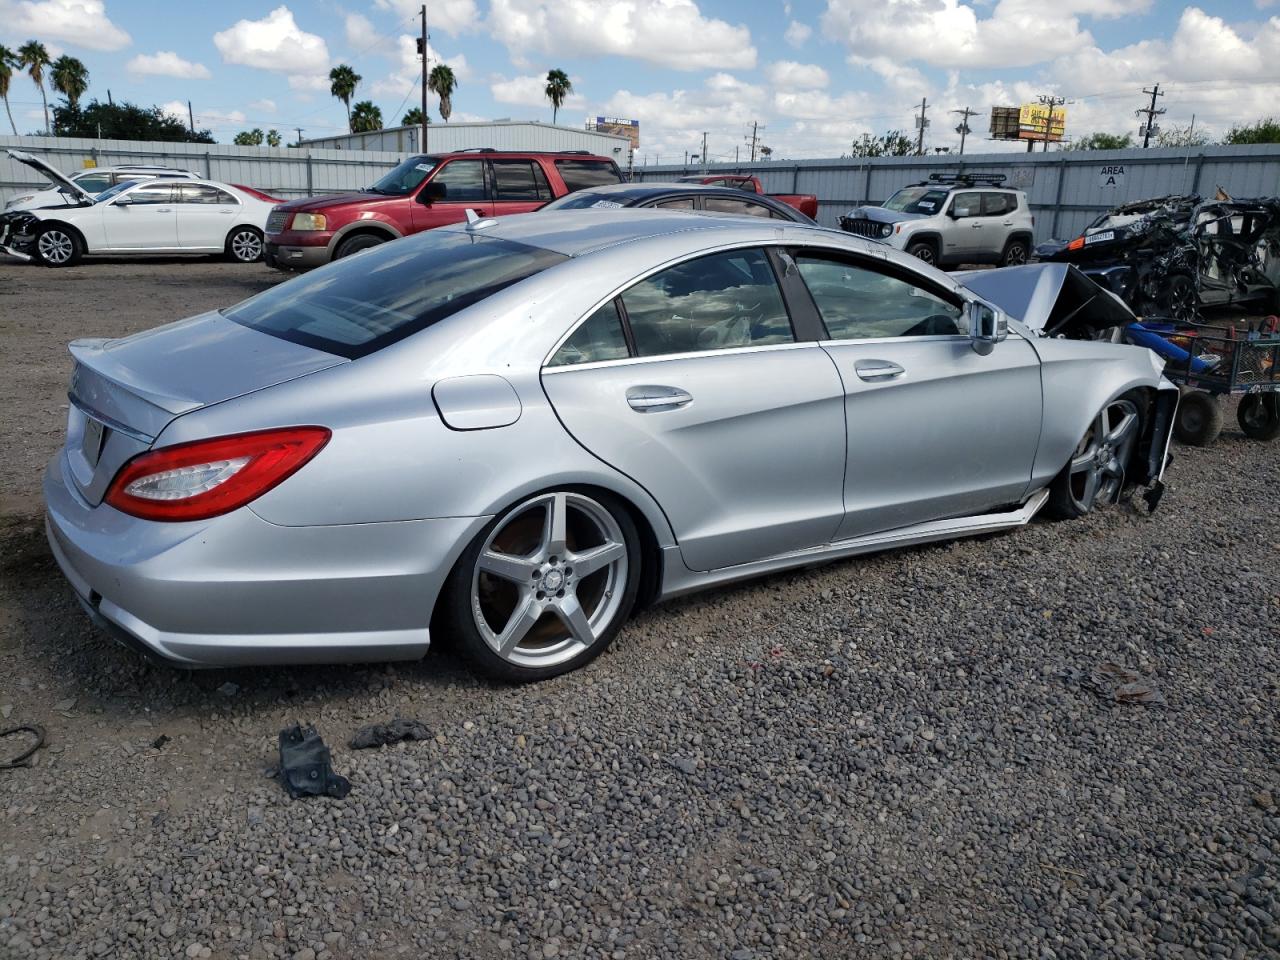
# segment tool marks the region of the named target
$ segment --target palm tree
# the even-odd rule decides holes
[[[401,121],[401,126],[422,126],[424,121],[424,116],[420,107],[414,107],[407,111]],[[425,122],[430,123],[429,117]]]
[[[282,141],[282,137],[278,130],[272,129],[266,133],[266,142],[269,147],[279,147]]]
[[[429,90],[439,96],[439,111],[443,120],[447,123],[451,115],[452,109],[451,97],[458,84],[457,78],[451,68],[445,64],[437,64],[430,72],[427,85]]]
[[[356,103],[351,109],[351,133],[370,132],[382,129],[382,117],[380,109],[369,100]]]
[[[351,102],[358,84],[362,79],[349,65],[339,64],[330,71],[329,78],[331,82],[331,95],[343,102],[347,110],[349,130],[355,132],[352,122],[352,113]]]
[[[17,135],[16,125],[13,119],[8,99],[14,67],[18,65],[18,56],[10,49],[0,44],[0,96],[4,101],[9,120],[15,136]]]
[[[553,69],[548,72],[546,80],[545,95],[553,105],[553,124],[555,123],[559,108],[573,89],[571,80],[565,72],[559,69]]]
[[[28,74],[40,90],[44,107],[45,125],[46,132],[50,130],[49,114],[44,85],[44,69],[50,65],[51,61],[47,50],[43,44],[34,40],[30,40],[18,49],[19,67],[26,69]]]
[[[77,58],[63,55],[53,62],[50,75],[50,86],[65,96],[71,109],[77,112],[80,98],[88,88],[88,72],[84,64]]]

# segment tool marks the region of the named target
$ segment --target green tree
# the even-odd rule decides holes
[[[401,123],[402,126],[421,126],[423,123],[423,113],[420,107],[415,107],[408,110],[403,117]],[[430,121],[429,117],[425,120],[429,125]]]
[[[233,141],[234,145],[251,146],[261,146],[264,140],[264,133],[259,127],[249,131],[242,131],[236,134]]]
[[[347,110],[349,131],[354,132],[351,102],[357,87],[362,78],[349,65],[339,64],[332,69],[329,74],[331,94],[336,98],[343,102]]]
[[[1280,143],[1280,120],[1270,117],[1265,119],[1261,119],[1251,125],[1243,126],[1233,126],[1221,142],[1227,145]]]
[[[567,97],[572,93],[573,88],[571,80],[563,70],[557,69],[552,69],[547,74],[544,94],[553,106],[553,124],[556,122],[558,111]]]
[[[88,88],[89,74],[83,62],[74,57],[63,55],[51,64],[50,81],[51,87],[64,95],[72,109],[79,109],[79,101]]]
[[[9,95],[14,68],[18,65],[18,55],[9,48],[0,45],[0,97],[4,100],[6,111],[15,137],[17,132],[9,103]]]
[[[758,152],[762,160],[771,160],[773,152],[773,148],[763,145],[759,147]]]
[[[351,115],[351,133],[378,131],[383,128],[382,117],[380,109],[370,101],[366,100],[353,105]]]
[[[916,143],[899,130],[891,130],[880,136],[864,133],[861,138],[852,143],[850,156],[857,157],[905,156],[915,154]]]
[[[452,95],[458,85],[457,79],[451,68],[445,64],[439,64],[432,68],[428,77],[428,89],[439,97],[439,111],[443,120],[447,123],[452,113]]]
[[[45,122],[45,130],[50,131],[49,112],[44,83],[44,71],[51,63],[50,57],[47,50],[43,44],[35,40],[31,40],[21,46],[18,51],[19,67],[25,69],[40,91],[44,110]]]
[[[1096,132],[1087,136],[1075,139],[1066,149],[1075,150],[1110,150],[1132,148],[1134,144],[1132,135],[1127,133],[1123,135],[1100,132]]]
[[[281,145],[282,139],[281,135],[277,129],[270,129],[266,135],[266,144],[270,147],[278,147]]]
[[[166,113],[156,106],[144,108],[126,102],[104,103],[94,100],[82,109],[74,109],[70,106],[55,106],[53,113],[53,133],[58,136],[128,140],[209,143],[216,142],[208,129],[192,132],[183,121]]]

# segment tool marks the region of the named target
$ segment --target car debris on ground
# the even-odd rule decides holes
[[[340,799],[346,797],[351,789],[350,781],[333,771],[330,751],[313,725],[303,726],[296,724],[281,731],[279,737],[279,751],[280,755],[279,778],[291,798],[325,795]]]
[[[431,734],[424,724],[416,720],[397,718],[388,723],[367,725],[359,729],[350,742],[351,749],[364,749],[391,744],[407,740],[427,740],[431,738]]]

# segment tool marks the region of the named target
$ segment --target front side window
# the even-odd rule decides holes
[[[967,218],[980,216],[982,211],[982,193],[975,192],[963,192],[955,194],[952,203],[952,213],[957,218]]]
[[[128,195],[132,204],[137,205],[144,205],[165,204],[173,202],[173,186],[167,183],[157,183],[144,185],[131,190]],[[127,187],[133,185],[122,185]]]
[[[628,357],[628,349],[623,329],[622,320],[615,301],[611,301],[601,307],[579,326],[558,350],[550,362],[550,366],[561,366],[607,360],[621,359]]]
[[[792,342],[795,336],[769,260],[762,250],[750,249],[711,254],[664,270],[630,287],[622,296],[638,356],[645,357]]]
[[[445,201],[481,201],[486,199],[484,171],[484,160],[453,160],[444,166],[433,178],[433,184],[441,185],[446,189],[442,198]]]
[[[539,165],[529,160],[492,160],[496,193],[495,199],[499,201],[535,201],[550,200],[552,195],[548,182]]]
[[[839,340],[918,336],[965,335],[961,305],[915,284],[908,279],[870,269],[839,258],[797,253],[794,258],[799,271],[812,296],[831,338]]]
[[[693,197],[687,197],[662,201],[654,204],[654,208],[685,210],[694,210],[696,205]]]
[[[225,317],[258,331],[351,359],[365,356],[432,325],[512,285],[569,259],[565,255],[502,239],[448,230],[425,232],[367,250],[357,257],[343,258],[321,270],[287,281],[223,311]]]
[[[554,162],[559,174],[569,192],[622,182],[622,177],[615,163],[604,160],[576,160],[559,159]]]

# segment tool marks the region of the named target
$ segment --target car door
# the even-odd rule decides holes
[[[492,159],[489,164],[492,178],[493,215],[503,215],[530,212],[537,209],[543,204],[553,199],[553,193],[540,164],[530,159]]]
[[[844,539],[941,518],[968,515],[1019,501],[1028,487],[1040,432],[1042,407],[1039,360],[1032,346],[1013,332],[986,357],[975,352],[963,321],[962,299],[905,268],[836,251],[807,248],[793,251],[796,265],[828,332],[823,345],[834,360],[845,390],[848,451],[844,493],[845,515],[836,537]]]
[[[240,202],[228,192],[210,184],[192,183],[182,183],[175,186],[177,193],[176,216],[178,243],[184,250],[219,251],[224,249],[228,233],[237,222],[236,217],[240,210]]]
[[[828,542],[841,520],[845,438],[842,385],[830,358],[813,340],[797,341],[769,254],[758,247],[698,256],[644,277],[586,318],[552,356],[543,374],[544,389],[565,427],[589,451],[648,489],[669,518],[687,566],[698,571],[730,566]]]
[[[175,186],[168,182],[144,182],[99,205],[102,209],[102,226],[108,249],[125,251],[136,250],[177,250],[178,246],[174,193]]]
[[[984,219],[982,215],[982,194],[978,191],[963,191],[952,194],[949,212],[953,224],[944,243],[944,257],[953,262],[969,262],[980,254],[984,247]]]
[[[458,158],[447,161],[423,186],[412,209],[411,219],[415,232],[464,221],[468,209],[475,210],[478,215],[486,218],[494,213],[489,193],[486,161],[479,158]],[[423,202],[429,197],[433,198],[428,202]]]
[[[1016,195],[1008,192],[987,191],[982,194],[982,237],[983,249],[989,259],[994,259],[1002,254],[1015,225],[1013,218],[1017,205]]]

